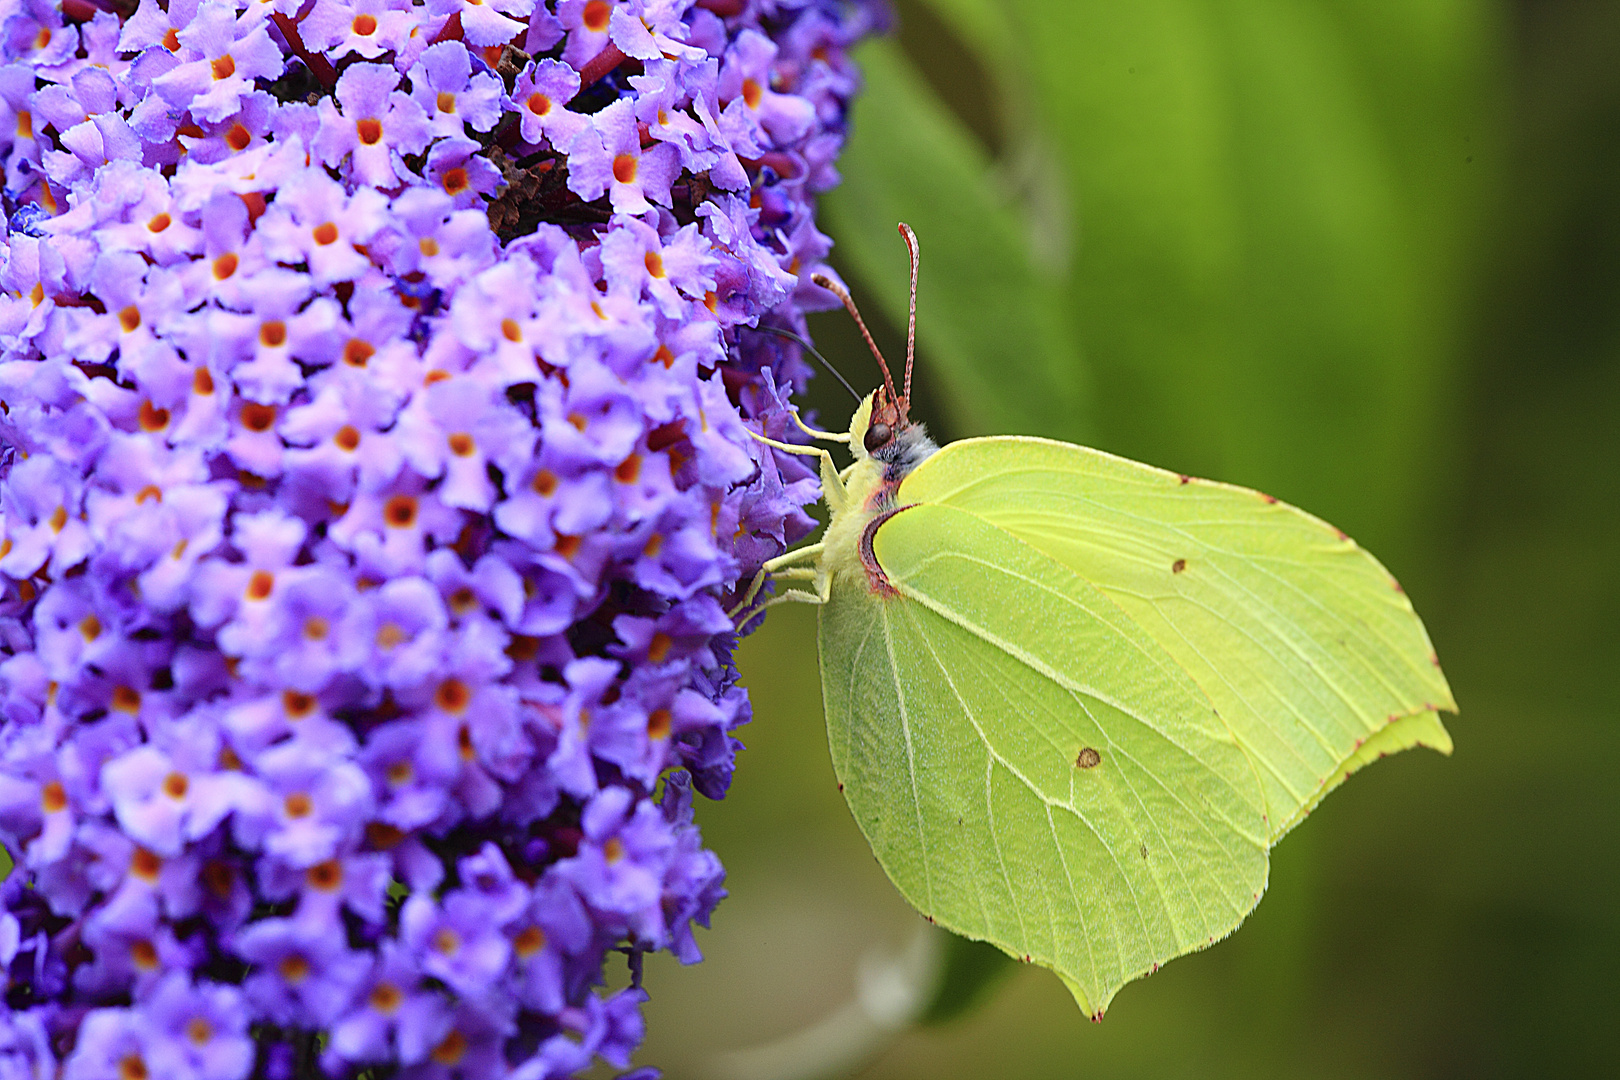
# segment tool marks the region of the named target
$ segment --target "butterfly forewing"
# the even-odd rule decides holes
[[[919,506],[892,516],[876,533],[873,551],[898,596],[880,596],[858,572],[839,577],[821,614],[822,673],[832,757],[852,810],[886,871],[912,903],[940,924],[1057,970],[1087,1012],[1098,1013],[1125,981],[1231,932],[1257,901],[1265,883],[1268,830],[1258,776],[1204,694],[1159,645],[1076,573],[981,519],[949,507]]]
[[[1434,710],[1456,710],[1426,633],[1402,589],[1380,564],[1335,528],[1292,507],[1246,489],[1188,478],[1081,447],[1041,439],[1008,437],[955,442],[926,461],[901,484],[898,500],[954,507],[1007,532],[1066,566],[1099,589],[1168,652],[1202,688],[1261,769],[1274,841],[1368,755],[1358,752],[1374,738],[1387,751],[1422,744],[1449,751],[1449,742]]]

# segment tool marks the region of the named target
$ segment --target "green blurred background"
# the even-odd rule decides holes
[[[738,657],[757,710],[729,799],[700,808],[700,821],[731,875],[701,966],[651,965],[650,1040],[639,1059],[681,1079],[810,1075],[819,1061],[865,1077],[1570,1077],[1620,1074],[1620,436],[1620,8],[1610,0],[905,0],[898,35],[860,51],[868,88],[854,111],[843,186],[822,207],[839,263],[892,356],[903,353],[905,255],[893,223],[905,218],[922,236],[918,413],[943,437],[1028,431],[1085,442],[1165,467],[1261,488],[1333,521],[1372,549],[1402,580],[1428,625],[1461,706],[1453,758],[1414,751],[1358,774],[1278,846],[1264,902],[1233,938],[1123,989],[1102,1024],[1087,1024],[1052,974],[1018,967],[959,1020],[862,1040],[850,1034],[851,1002],[915,942],[920,924],[877,869],[833,785],[821,716],[812,611],[778,607]],[[877,379],[842,316],[817,316],[815,334],[858,387]],[[807,403],[840,428],[851,404],[824,378]],[[777,1042],[775,1065],[723,1052]]]

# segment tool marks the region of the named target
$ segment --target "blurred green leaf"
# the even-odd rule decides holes
[[[1143,460],[1260,487],[1341,523],[1376,549],[1418,514],[1434,480],[1434,435],[1455,354],[1459,287],[1467,272],[1465,235],[1480,205],[1467,157],[1490,144],[1478,95],[1492,20],[1490,8],[1431,0],[1399,4],[1144,0],[1128,5],[1090,0],[1012,0],[1001,9],[1016,27],[1019,47],[1010,54],[1035,89],[1041,127],[1061,154],[1081,238],[1069,298],[1096,382],[1102,435],[1109,448]],[[968,0],[935,0],[942,10],[961,9]]]
[[[918,345],[931,363],[916,378],[937,381],[949,405],[953,427],[961,434],[1028,433],[1076,440],[1088,432],[1083,373],[1076,339],[1059,284],[1037,267],[1022,216],[996,191],[987,154],[935,97],[893,41],[871,41],[857,52],[867,84],[851,118],[851,141],[840,163],[844,183],[824,198],[823,217],[838,240],[840,252],[858,272],[862,289],[877,299],[895,326],[906,324],[909,273],[905,247],[895,230],[898,221],[907,221],[918,233],[922,254],[918,304]]]

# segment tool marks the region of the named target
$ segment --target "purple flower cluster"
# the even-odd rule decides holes
[[[693,793],[723,796],[748,706],[732,666],[728,604],[760,564],[807,531],[817,483],[799,461],[762,450],[748,430],[790,437],[785,398],[808,374],[796,350],[756,326],[801,330],[829,244],[813,223],[813,195],[831,185],[854,76],[843,50],[882,17],[874,5],[841,0],[12,0],[0,6],[0,146],[7,225],[0,264],[0,840],[17,866],[0,889],[0,1080],[233,1080],[311,1075],[545,1080],[606,1062],[624,1068],[641,1037],[640,957],[652,949],[698,960],[693,934],[723,894],[723,871],[693,825]],[[628,954],[631,985],[603,991],[608,953]]]

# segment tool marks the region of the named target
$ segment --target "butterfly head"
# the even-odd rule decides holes
[[[907,474],[939,447],[929,436],[923,424],[910,420],[907,414],[905,400],[890,398],[887,388],[881,387],[865,399],[852,418],[850,429],[850,446],[857,460],[870,458],[882,463],[889,480],[899,479]]]
[[[903,476],[939,447],[928,436],[923,425],[911,421],[908,415],[912,371],[915,352],[915,317],[919,249],[915,234],[906,224],[900,223],[899,230],[907,245],[911,269],[910,296],[907,333],[907,354],[903,390],[897,391],[886,362],[866,326],[851,296],[842,285],[821,273],[811,276],[814,282],[838,296],[855,321],[883,372],[884,383],[861,404],[851,422],[850,445],[858,459],[869,457],[884,462],[891,476]]]

